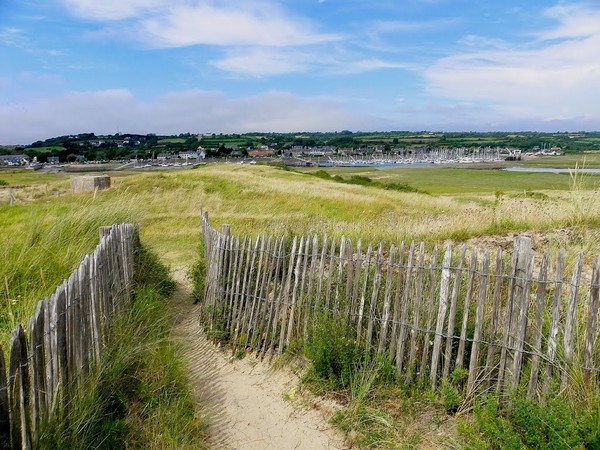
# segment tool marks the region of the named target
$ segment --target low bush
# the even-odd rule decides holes
[[[352,379],[352,374],[361,363],[360,353],[355,340],[355,333],[346,320],[339,316],[332,316],[325,311],[317,315],[311,331],[305,343],[305,353],[312,362],[312,369],[309,375],[317,380],[324,382],[330,388],[336,389],[349,387]]]
[[[335,175],[333,176],[325,170],[319,170],[309,174],[322,179],[334,181],[339,183],[374,187],[382,189],[403,192],[408,192],[428,194],[429,193],[403,182],[393,182],[385,183],[377,181],[365,176],[357,175],[352,175],[346,179],[340,175]]]
[[[501,404],[494,395],[474,407],[472,419],[469,423],[463,422],[459,430],[465,439],[468,448],[513,449],[570,449],[575,448],[600,449],[600,400],[584,405],[575,405],[560,396],[553,397],[544,404],[540,404],[517,394],[507,404]]]

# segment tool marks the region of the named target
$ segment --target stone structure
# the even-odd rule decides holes
[[[110,188],[111,180],[109,176],[105,175],[99,176],[86,176],[76,177],[71,179],[71,188],[74,193],[79,193],[92,192],[98,190],[102,190]]]

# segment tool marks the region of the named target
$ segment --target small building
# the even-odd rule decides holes
[[[30,159],[29,156],[21,154],[22,155],[0,155],[0,165],[7,165],[11,166],[20,165],[25,165],[30,163]]]
[[[199,153],[196,151],[182,151],[184,152],[180,152],[178,156],[181,159],[196,159],[200,158]]]

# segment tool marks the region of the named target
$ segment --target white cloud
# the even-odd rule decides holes
[[[239,2],[224,0],[111,0],[99,2],[92,0],[63,0],[73,14],[98,21],[101,26],[86,33],[88,37],[103,40],[124,40],[135,41],[149,48],[176,48],[202,45],[222,48],[224,55],[213,59],[210,63],[223,71],[252,76],[266,76],[305,71],[307,62],[318,63],[314,47],[343,40],[343,35],[319,31],[312,21],[288,12],[271,0],[254,0]]]
[[[288,46],[307,45],[341,39],[338,35],[319,32],[309,20],[288,14],[274,2],[265,0],[257,0],[238,2],[223,0],[101,0],[63,0],[68,9],[75,15],[102,23],[108,22],[107,27],[96,33],[102,36],[134,36],[145,45],[155,48],[168,48],[198,45],[213,45],[220,46],[237,45]]]
[[[0,27],[0,44],[12,47],[20,48],[24,48],[29,45],[28,41],[25,35],[25,30],[19,28],[11,27]]]
[[[85,132],[114,133],[119,128],[122,132],[167,134],[186,132],[238,132],[263,131],[267,132],[306,131],[326,131],[338,129],[366,129],[375,125],[378,119],[348,110],[344,104],[330,100],[315,98],[302,98],[287,92],[266,92],[254,96],[239,98],[230,98],[220,92],[194,90],[167,94],[151,102],[137,100],[128,90],[116,89],[93,92],[76,92],[36,101],[0,105],[0,137],[2,143],[25,144],[52,136]]]
[[[597,35],[600,33],[600,10],[597,6],[593,7],[583,4],[573,4],[569,5],[561,4],[546,10],[545,15],[552,19],[558,21],[558,26],[552,29],[545,30],[537,34],[541,39],[559,39],[583,37]]]
[[[245,2],[229,6],[198,3],[193,5],[180,5],[170,8],[166,14],[142,21],[139,28],[140,38],[157,47],[178,47],[201,44],[216,45],[252,45],[280,47],[315,44],[340,39],[336,35],[319,33],[308,21],[287,15],[274,4]]]
[[[258,77],[294,73],[300,73],[306,71],[309,64],[313,63],[314,59],[311,55],[304,52],[277,49],[261,47],[235,48],[228,52],[225,57],[209,62],[214,66],[224,71],[239,74],[249,75]]]
[[[158,11],[163,7],[170,3],[163,0],[104,0],[100,1],[96,0],[62,0],[69,11],[73,14],[84,18],[98,21],[113,20],[119,20],[138,17],[139,15]]]
[[[415,64],[409,64],[401,62],[388,61],[377,58],[366,58],[368,59],[347,60],[349,61],[339,62],[338,66],[330,70],[334,73],[345,74],[360,73],[390,69],[413,69]]]
[[[567,8],[559,7],[549,10],[548,14],[560,22],[555,27],[543,33],[544,40],[536,40],[514,49],[467,51],[441,59],[427,69],[424,74],[431,94],[464,102],[477,102],[488,106],[487,115],[496,117],[506,122],[520,120],[530,123],[567,123],[574,124],[579,121],[597,129],[600,125],[600,10],[580,6]]]
[[[430,30],[434,30],[456,24],[458,19],[433,19],[435,20],[419,21],[397,20],[382,20],[374,22],[369,26],[370,32],[385,33],[410,33]]]

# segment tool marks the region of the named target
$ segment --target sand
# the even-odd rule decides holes
[[[298,388],[299,378],[287,367],[275,369],[270,365],[249,354],[241,359],[233,358],[230,353],[218,348],[205,337],[198,322],[199,306],[191,304],[191,296],[189,290],[181,276],[177,276],[179,287],[174,301],[178,302],[177,313],[173,333],[176,340],[180,343],[199,406],[209,419],[209,448],[229,450],[287,450],[346,449],[342,434],[326,422],[336,408],[321,399],[311,397]]]

